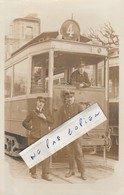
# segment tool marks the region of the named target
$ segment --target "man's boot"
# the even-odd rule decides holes
[[[52,180],[49,176],[48,174],[42,174],[41,178],[42,176],[42,179],[49,181],[53,181]]]
[[[81,172],[81,179],[83,180],[87,180],[87,178],[85,172]]]
[[[67,173],[66,173],[65,177],[68,178],[72,176],[73,175],[75,175],[75,172],[71,170]]]
[[[34,179],[37,179],[38,178],[36,174],[37,173],[31,173],[31,177]]]

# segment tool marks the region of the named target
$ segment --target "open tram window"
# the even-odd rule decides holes
[[[104,64],[102,61],[101,63],[89,65],[86,65],[85,70],[87,72],[89,79],[91,83],[91,87],[104,87],[105,85],[105,80],[104,76],[105,78],[104,70],[105,72],[104,68]]]
[[[84,72],[87,74],[89,83],[90,83],[88,87],[97,86],[97,81],[96,77],[97,73],[97,66],[93,64],[94,65],[90,64],[91,65],[87,64],[89,65],[86,64],[84,68],[83,67],[82,78],[84,74],[85,76]],[[81,62],[79,62],[77,63],[73,66],[70,68],[68,76],[69,76],[68,80],[70,81],[69,83],[72,85],[74,84],[72,83],[71,82],[71,76],[73,73],[74,71],[75,73],[78,69],[77,65],[79,65],[77,64]],[[81,74],[80,72],[79,76]]]
[[[62,68],[58,69],[58,70],[57,72],[55,67],[54,70],[53,83],[54,85],[65,84],[64,73],[64,67],[63,66]]]
[[[66,57],[65,54],[61,52],[54,52],[54,62],[53,77],[53,85],[59,85],[67,83],[67,76],[66,74],[68,67],[66,63],[66,59],[65,61]],[[48,68],[46,71],[45,86],[47,92],[48,86]]]
[[[93,59],[90,57],[85,57],[78,55],[80,54],[75,54],[63,52],[55,52],[54,65],[54,73],[53,82],[55,85],[60,84],[64,84],[73,85],[75,84],[71,83],[71,77],[72,73],[78,70],[79,65],[81,61],[84,61],[85,63],[85,67],[83,71],[84,71],[87,73],[89,80],[90,84],[89,87],[104,87],[105,85],[105,78],[104,61],[98,63],[98,59]]]
[[[27,84],[28,72],[28,68],[27,63],[28,65],[28,60],[26,59],[14,65],[14,84],[13,95],[16,96],[21,95],[25,95],[27,92]]]

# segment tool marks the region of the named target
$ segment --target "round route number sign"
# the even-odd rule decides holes
[[[61,34],[64,39],[69,40],[73,40],[77,41],[80,37],[80,28],[77,22],[73,20],[66,20],[62,25],[60,31]]]

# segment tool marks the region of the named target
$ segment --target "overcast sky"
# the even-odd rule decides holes
[[[3,9],[4,15],[4,22],[5,28],[4,32],[5,34],[9,34],[9,26],[14,18],[23,17],[31,13],[37,13],[39,18],[41,19],[41,32],[59,30],[63,22],[68,19],[72,19],[71,18],[73,12],[73,19],[77,21],[79,23],[81,30],[81,34],[86,32],[88,31],[88,27],[91,27],[97,29],[101,26],[103,26],[104,22],[108,22],[110,21],[112,25],[118,34],[119,34],[119,32],[120,24],[124,23],[124,19],[123,21],[121,13],[123,13],[124,4],[124,0],[4,0],[4,5]]]

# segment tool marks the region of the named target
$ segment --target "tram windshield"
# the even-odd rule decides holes
[[[94,65],[89,65],[85,66],[85,72],[87,72],[89,78],[90,84],[91,82],[90,87],[104,87],[104,65],[105,64],[101,63],[96,65],[92,64]],[[61,69],[61,71],[56,73],[55,71],[54,74],[54,84],[67,84],[74,85],[72,84],[71,84],[70,80],[69,75],[67,76],[64,70],[63,72]],[[72,73],[76,71],[77,70],[79,69],[74,67],[73,67],[71,72]],[[71,76],[71,75],[70,73],[70,78]],[[68,70],[67,71],[68,73]]]
[[[84,59],[86,63],[85,70],[87,73],[90,83],[90,87],[104,87],[105,81],[104,74],[104,61],[98,62],[101,60],[97,59],[92,58],[94,57],[87,58],[85,55],[85,57],[78,54],[73,54],[61,52],[55,52],[54,55],[54,59],[53,80],[53,84],[56,85],[72,85],[71,80],[70,82],[71,76],[71,74],[78,69],[78,65],[80,61],[80,59]],[[43,53],[45,54],[41,54],[34,56],[33,56],[32,60],[31,79],[31,93],[42,92],[47,92],[48,90],[48,82],[49,76],[48,78],[49,64],[49,53]]]

